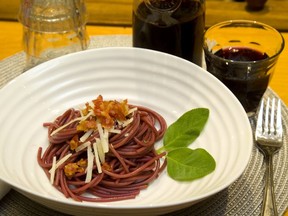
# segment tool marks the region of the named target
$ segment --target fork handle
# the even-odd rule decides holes
[[[277,210],[275,199],[274,189],[273,176],[273,154],[266,154],[266,176],[265,189],[265,193],[263,203],[261,216],[276,216],[278,215]]]

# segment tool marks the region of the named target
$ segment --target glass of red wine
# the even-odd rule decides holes
[[[284,40],[281,34],[274,28],[265,24],[254,21],[244,20],[232,20],[228,21],[222,22],[211,27],[205,32],[204,39],[204,47],[205,59],[207,70],[215,76],[227,86],[237,98],[244,108],[248,116],[253,116],[257,109],[260,101],[268,86],[273,74],[277,60],[284,47]]]

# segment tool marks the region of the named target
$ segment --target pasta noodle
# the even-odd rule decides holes
[[[160,154],[156,152],[154,146],[155,142],[162,138],[167,127],[164,118],[159,114],[151,109],[139,106],[129,105],[126,100],[121,102],[113,101],[104,101],[101,95],[95,100],[86,104],[84,110],[78,110],[71,108],[55,119],[56,121],[42,124],[48,129],[48,135],[49,145],[42,155],[42,147],[39,148],[37,158],[39,164],[43,169],[53,185],[67,197],[79,201],[104,202],[121,200],[134,198],[155,179],[156,179],[166,166],[165,152]]]

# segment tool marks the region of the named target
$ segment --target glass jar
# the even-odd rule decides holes
[[[45,61],[73,52],[87,49],[89,42],[89,38],[86,31],[86,22],[87,18],[86,7],[84,0],[21,0],[19,14],[19,20],[23,26],[23,46],[26,56],[26,66],[25,70]]]

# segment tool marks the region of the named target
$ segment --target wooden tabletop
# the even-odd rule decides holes
[[[20,23],[13,21],[0,21],[0,45],[1,49],[0,56],[0,60],[10,56],[18,52],[22,51],[22,26]],[[270,86],[283,101],[288,105],[288,88],[287,90],[288,78],[288,44],[280,56],[277,64],[275,73],[270,84]],[[132,31],[131,27],[104,26],[88,25],[87,30],[89,35],[113,35],[126,34],[131,35]],[[288,32],[284,33],[282,33],[287,45],[288,43]]]

